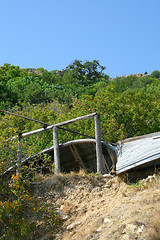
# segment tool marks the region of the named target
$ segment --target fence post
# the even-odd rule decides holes
[[[56,174],[60,172],[61,170],[60,163],[60,159],[59,144],[58,133],[58,129],[57,127],[53,127],[53,136],[54,150],[54,154],[55,168],[55,172]]]
[[[102,173],[103,171],[103,159],[102,152],[101,137],[100,121],[100,115],[98,114],[94,116],[95,124],[95,133],[96,145],[96,149],[97,165],[97,172]]]
[[[18,143],[17,156],[17,160],[16,167],[17,165],[16,170],[16,174],[18,175],[21,171],[21,161],[22,155],[21,151],[22,141],[21,142],[22,138],[22,133],[20,132],[18,132]]]

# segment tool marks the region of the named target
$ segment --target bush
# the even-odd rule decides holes
[[[47,204],[43,204],[41,199],[31,193],[31,181],[27,179],[27,176],[23,177],[22,175],[13,175],[10,181],[5,181],[1,179],[0,182],[0,239],[20,239],[18,240],[27,239],[32,239],[34,234],[38,231],[39,227],[45,227],[49,225],[56,225],[61,223],[61,218],[56,211]]]

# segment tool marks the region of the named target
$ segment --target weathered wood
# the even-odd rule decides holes
[[[110,172],[109,166],[108,165],[103,154],[102,153],[103,162],[103,166],[108,173]]]
[[[74,168],[72,168],[72,163],[69,161],[71,160],[75,162],[75,159],[73,159],[73,156],[69,147],[72,144],[74,144],[78,150],[80,146],[80,148],[79,152],[81,156],[84,156],[84,159],[82,158],[83,161],[85,158],[85,167],[87,164],[87,170],[94,172],[95,172],[96,150],[96,140],[94,139],[80,139],[78,140],[74,140],[64,143],[59,144],[60,154],[60,159],[61,168],[62,170],[62,166],[64,171],[69,171]],[[113,152],[113,157],[116,156],[116,148],[115,146],[111,146],[109,143],[102,141],[102,146],[103,152],[102,152],[106,162],[108,163],[108,159],[109,161],[111,165],[112,155],[110,160],[109,160],[107,156],[107,151],[109,153],[108,149]],[[53,146],[40,151],[41,154],[47,154],[51,155],[53,162],[54,160],[54,146]],[[35,154],[22,160],[22,165],[28,164],[31,161],[35,159],[36,160],[39,155],[39,153]],[[14,165],[1,174],[0,173],[0,177],[3,176],[7,176],[7,174],[15,172],[16,168],[16,166]],[[89,147],[90,149],[87,154],[86,148],[87,149],[88,149]],[[111,168],[109,164],[109,166],[111,172]]]
[[[92,159],[96,157],[96,154],[95,153],[89,156],[86,156],[86,160],[88,160]],[[95,144],[93,144],[94,146],[95,148]]]
[[[80,167],[81,167],[86,170],[85,164],[84,163],[78,151],[78,150],[74,144],[70,145],[70,148],[75,159],[75,161],[79,163]]]
[[[83,120],[93,117],[97,115],[97,113],[93,113],[80,117],[78,117],[74,119],[68,120],[63,122],[48,126],[44,128],[42,128],[32,131],[25,133],[22,134],[22,137],[31,136],[31,135],[46,131],[47,130],[52,129],[54,127],[58,127],[69,124],[82,120]]]
[[[84,116],[79,117],[69,120],[59,123],[58,123],[53,126],[57,126],[57,127],[65,125],[76,122],[82,120],[88,119],[88,118],[93,117],[98,114],[96,113],[92,113]]]
[[[53,129],[53,137],[54,149],[54,153],[55,169],[55,173],[57,174],[61,171],[60,160],[59,144],[58,133],[58,129],[59,128],[55,127]]]
[[[97,172],[98,172],[102,173],[103,171],[103,159],[102,152],[101,137],[100,122],[100,117],[97,113],[97,116],[96,114],[94,118],[95,120],[95,133],[96,145],[96,149],[97,165]]]
[[[44,132],[44,131],[52,129],[54,126],[55,125],[52,125],[45,128],[42,128],[35,130],[25,133],[22,134],[22,136],[23,138],[29,136],[42,132]]]
[[[110,172],[110,170],[105,158],[103,154],[103,150],[102,153],[102,160],[103,168],[106,172]],[[96,146],[93,142],[93,145],[96,151]]]

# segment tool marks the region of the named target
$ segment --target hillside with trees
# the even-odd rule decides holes
[[[61,71],[56,70],[48,71],[42,68],[36,69],[21,69],[17,66],[6,64],[0,68],[0,109],[7,110],[20,113],[22,115],[37,119],[52,124],[56,122],[87,114],[91,112],[97,112],[101,115],[102,133],[102,138],[112,142],[116,142],[121,139],[149,133],[159,131],[159,115],[160,77],[160,73],[157,69],[149,75],[147,74],[140,77],[133,75],[125,77],[119,77],[112,79],[104,73],[105,67],[100,65],[99,61],[95,60],[91,62],[87,61],[83,63],[81,60],[76,60]],[[28,131],[37,127],[35,123],[31,123],[25,120],[5,116],[1,114],[1,121],[3,124],[3,133],[9,126],[17,131]],[[76,127],[84,133],[90,131],[90,134],[93,134],[93,127],[88,128],[84,126],[77,125]],[[62,141],[66,141],[64,135]],[[92,124],[88,122],[87,124]]]
[[[108,75],[104,73],[105,67],[100,65],[99,61],[95,60],[91,62],[87,61],[83,62],[79,60],[76,60],[64,69],[58,70],[48,71],[42,68],[36,69],[20,69],[20,67],[7,64],[0,67],[0,109],[5,110],[45,122],[49,124],[57,123],[94,112],[99,112],[101,119],[101,129],[102,139],[114,143],[120,140],[131,137],[159,131],[160,123],[160,71],[156,70],[149,75],[147,74],[140,76],[133,75],[111,79]],[[23,239],[27,236],[28,232],[35,231],[37,224],[35,217],[31,223],[26,221],[27,217],[22,213],[28,205],[32,212],[35,211],[36,206],[40,206],[35,214],[41,214],[45,224],[59,224],[61,221],[55,211],[50,211],[47,219],[45,215],[50,208],[43,209],[42,205],[37,205],[36,198],[30,198],[30,194],[26,187],[27,185],[30,190],[30,181],[25,178],[25,182],[13,175],[12,184],[1,181],[0,194],[0,203],[2,207],[0,211],[0,239],[6,239],[5,230],[9,235],[12,231],[16,234],[22,234],[22,238],[12,238],[15,239]],[[0,172],[2,173],[9,167],[15,163],[17,154],[17,141],[13,141],[12,137],[16,135],[19,131],[24,133],[41,127],[40,123],[30,121],[11,115],[1,113],[0,118],[0,147],[1,151],[0,158]],[[23,158],[38,152],[43,149],[53,145],[52,132],[48,131],[41,134],[31,136],[23,140],[22,148]],[[94,137],[94,123],[91,119],[87,119],[84,123],[78,122],[68,127],[72,130]],[[59,139],[60,143],[81,137],[70,132],[65,132],[59,129]],[[43,164],[51,164],[51,160],[47,156]],[[22,226],[17,225],[23,218]],[[22,231],[23,224],[27,230]],[[6,222],[11,224],[6,227]],[[18,217],[14,216],[15,211]],[[14,223],[10,220],[14,218]]]

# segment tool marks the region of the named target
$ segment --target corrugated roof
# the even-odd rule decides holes
[[[142,136],[126,139],[120,142],[119,143],[118,155],[116,169],[117,174],[124,172],[131,169],[150,165],[155,165],[160,163],[160,131],[156,133],[150,134]]]

